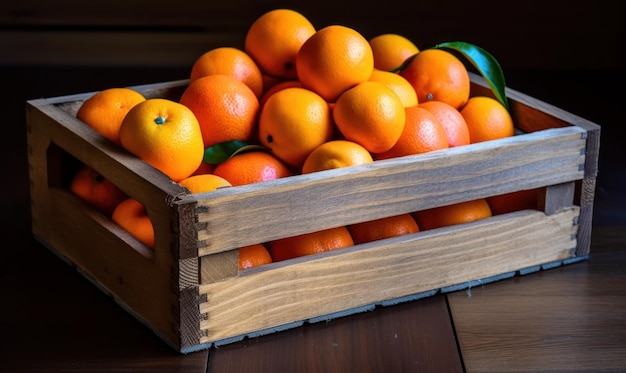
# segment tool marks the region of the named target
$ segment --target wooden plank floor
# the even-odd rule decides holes
[[[626,252],[594,255],[589,261],[472,289],[470,297],[464,292],[457,292],[448,296],[453,321],[467,372],[605,372],[626,370],[626,281]]]
[[[619,141],[618,105],[594,98],[594,93],[603,91],[607,87],[591,73],[577,75],[576,84],[569,79],[571,73],[527,71],[509,74],[512,86],[600,124],[606,124],[603,129],[591,255],[586,261],[472,288],[471,295],[465,290],[387,307],[326,322],[307,324],[303,327],[185,355],[179,355],[77,272],[33,239],[30,233],[27,162],[25,156],[24,100],[90,91],[113,85],[131,85],[185,78],[186,69],[126,69],[34,68],[0,68],[0,80],[6,83],[12,93],[2,105],[6,122],[0,152],[3,175],[0,187],[1,227],[3,256],[0,267],[0,326],[4,346],[0,351],[0,372],[84,371],[175,372],[293,371],[428,372],[599,372],[626,371],[626,210],[624,150]]]
[[[440,295],[416,301],[379,308],[369,312],[303,326],[299,328],[212,349],[210,353],[208,372],[244,372],[267,371],[268,367],[277,372],[301,372],[308,371],[331,372],[407,372],[411,371],[430,372],[464,372],[458,353],[453,329],[449,319],[445,295]]]

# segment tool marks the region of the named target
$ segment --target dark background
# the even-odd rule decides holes
[[[2,3],[0,7],[0,78],[2,89],[1,111],[4,116],[0,150],[4,162],[2,210],[3,227],[19,224],[20,229],[29,229],[27,221],[13,221],[18,212],[28,208],[28,189],[25,136],[24,104],[27,99],[56,96],[100,90],[108,87],[160,82],[187,78],[194,60],[206,50],[223,45],[242,47],[246,31],[253,20],[265,11],[282,6],[301,11],[318,29],[335,22],[354,28],[369,38],[381,33],[393,32],[407,36],[422,50],[440,42],[458,40],[474,43],[491,52],[502,65],[508,86],[576,114],[602,126],[597,204],[603,203],[605,194],[625,189],[626,177],[622,163],[625,154],[620,127],[624,125],[624,3],[620,1],[554,1],[538,0],[510,3],[499,1],[398,1],[365,6],[362,1],[257,1],[252,3],[236,0],[218,3],[203,1],[120,0],[103,2],[33,0]],[[596,209],[595,219],[605,219],[601,210]],[[618,168],[606,168],[608,162]]]

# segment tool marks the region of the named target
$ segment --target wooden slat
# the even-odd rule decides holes
[[[585,139],[580,137],[585,132],[575,126],[455,148],[408,157],[376,162],[372,164],[305,175],[246,186],[229,188],[195,196],[181,196],[181,202],[185,203],[190,199],[198,199],[198,222],[206,224],[206,228],[199,231],[199,238],[207,245],[199,247],[200,255],[236,248],[252,244],[338,226],[494,195],[522,189],[528,189],[565,182],[582,178],[583,149]]]
[[[541,190],[541,194],[545,194],[539,199],[542,201],[540,210],[542,210],[549,215],[559,211],[564,208],[569,208],[574,202],[574,198],[575,182],[571,182],[550,186],[549,186]]]
[[[234,277],[238,275],[238,250],[231,250],[229,251],[221,252],[203,256],[199,258],[200,262],[200,283],[208,283],[222,280],[230,277]]]
[[[539,264],[570,258],[576,245],[574,235],[576,228],[573,222],[578,213],[577,207],[554,215],[546,216],[541,212],[528,210],[475,222],[460,226],[422,232],[349,248],[267,265],[268,269],[220,282],[202,285],[199,293],[207,295],[207,302],[200,305],[206,317],[201,326],[208,334],[206,341],[217,340],[331,313],[496,275]]]

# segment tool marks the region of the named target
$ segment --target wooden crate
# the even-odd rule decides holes
[[[28,101],[26,107],[33,235],[78,270],[179,352],[186,353],[280,330],[421,297],[585,259],[589,253],[600,128],[593,123],[508,88],[511,111],[520,134],[509,138],[342,169],[337,169],[193,195],[167,177],[98,134],[74,117],[77,109],[91,93]],[[237,247],[315,231],[534,187],[545,190],[543,211],[525,210],[451,227],[441,228],[239,271],[237,267]],[[88,164],[146,206],[155,228],[155,251],[149,249],[68,191],[66,180],[72,163]],[[188,81],[179,81],[133,87],[148,97],[179,98]],[[483,80],[472,73],[472,95],[491,94]]]

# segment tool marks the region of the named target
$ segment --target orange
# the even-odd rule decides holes
[[[202,137],[205,147],[209,147],[218,143],[235,140],[246,141],[251,141],[254,137],[259,110],[259,100],[252,90],[244,83],[229,75],[215,74],[199,78],[190,83],[181,96],[179,102],[189,108],[197,118],[202,132]]]
[[[452,147],[470,144],[469,130],[466,122],[459,110],[444,102],[431,100],[420,104],[420,107],[432,113],[439,121],[443,126],[447,136],[449,146]]]
[[[204,148],[201,131],[198,121],[190,109],[179,103],[167,99],[157,98],[152,98],[139,103],[130,110],[124,119],[120,128],[120,140],[123,147],[133,154],[159,170],[175,181],[181,180],[191,175],[201,165],[204,154]]]
[[[295,80],[286,80],[278,82],[267,89],[261,97],[260,102],[261,109],[265,104],[265,103],[270,96],[279,91],[286,88],[295,87],[303,88],[302,82]]]
[[[419,232],[419,228],[415,220],[409,213],[353,224],[348,226],[349,231],[353,239],[355,244],[370,242],[401,235]]]
[[[243,185],[272,180],[289,176],[293,174],[291,170],[281,161],[273,155],[264,151],[247,151],[233,156],[215,167],[214,174],[225,179],[234,186]]]
[[[374,67],[381,70],[389,71],[398,68],[410,57],[418,53],[419,49],[411,40],[404,36],[392,33],[387,33],[378,35],[370,39],[369,43],[372,49],[374,58]]]
[[[354,242],[346,226],[333,228],[281,239],[268,242],[268,249],[274,262],[323,252],[353,246]]]
[[[99,211],[109,217],[117,205],[123,200],[127,198],[126,194],[114,184],[110,181],[102,176],[99,172],[88,166],[83,166],[72,179],[70,186],[70,190],[76,195],[93,206]]]
[[[272,263],[272,259],[267,248],[262,244],[254,244],[248,246],[242,247],[238,249],[238,267],[240,270],[254,267],[270,263]]]
[[[496,215],[529,209],[539,210],[539,200],[541,188],[536,189],[524,190],[488,197],[487,200],[493,214]]]
[[[219,176],[212,174],[200,174],[190,176],[180,181],[179,180],[179,184],[187,188],[192,194],[212,191],[222,187],[232,186],[230,182]]]
[[[335,124],[345,138],[360,144],[371,153],[382,153],[392,148],[401,136],[406,118],[405,108],[397,94],[392,90],[381,83],[373,81],[367,81],[357,85],[343,93],[337,100],[332,111]]]
[[[254,60],[244,51],[240,49],[232,47],[217,47],[206,52],[196,59],[192,67],[190,74],[190,82],[204,76],[219,74],[229,75],[234,77],[248,86],[258,98],[263,93],[263,78],[260,69]]]
[[[124,117],[133,106],[145,100],[144,96],[140,93],[130,88],[110,88],[98,92],[83,102],[76,115],[77,118],[85,123],[103,136],[119,145],[120,143],[119,135],[120,127]]]
[[[297,78],[296,65],[296,57],[301,47],[308,38],[316,32],[315,28],[305,16],[295,10],[287,9],[275,9],[263,14],[252,23],[245,36],[244,49],[257,63],[264,74],[275,77],[293,79]]]
[[[335,101],[340,94],[352,87],[369,79],[372,73],[374,65],[373,52],[366,38],[354,29],[340,25],[330,25],[319,30],[307,39],[300,49],[296,59],[297,76],[304,86],[312,90],[330,102]]]
[[[405,78],[398,74],[382,70],[374,69],[369,80],[379,82],[392,89],[399,97],[405,107],[414,106],[418,104],[418,99],[416,91],[413,87]]]
[[[419,225],[420,229],[425,230],[465,223],[491,217],[492,213],[486,199],[477,199],[440,207],[419,211],[414,213],[414,217]]]
[[[470,81],[468,72],[465,66],[456,56],[449,52],[438,49],[428,49],[419,52],[399,73],[408,80],[416,90],[418,97],[418,101],[422,103],[433,100],[441,101],[445,102],[458,109],[465,105],[470,95]]]
[[[374,162],[371,154],[362,146],[354,142],[346,140],[332,140],[322,144],[313,150],[306,159],[302,167],[301,173],[304,174],[325,170],[345,167]]]
[[[445,149],[449,147],[445,130],[443,126],[433,114],[419,106],[405,107],[406,118],[403,130],[399,139],[392,148],[385,152],[376,154],[375,158],[379,160],[416,154],[420,154],[436,150]]]
[[[260,143],[271,150],[274,155],[296,170],[301,168],[307,156],[318,146],[332,138],[334,129],[330,108],[327,102],[319,95],[305,88],[292,87],[280,90],[268,97],[261,111],[258,122],[258,134]]]
[[[514,126],[512,118],[506,108],[500,102],[493,98],[485,96],[477,96],[469,99],[467,103],[460,111],[466,122],[468,127],[471,143],[475,143],[509,137],[514,135]]]
[[[112,214],[112,220],[129,233],[150,248],[154,249],[155,242],[154,233],[154,229],[151,221],[143,204],[133,198],[127,198],[127,199],[118,204]]]

